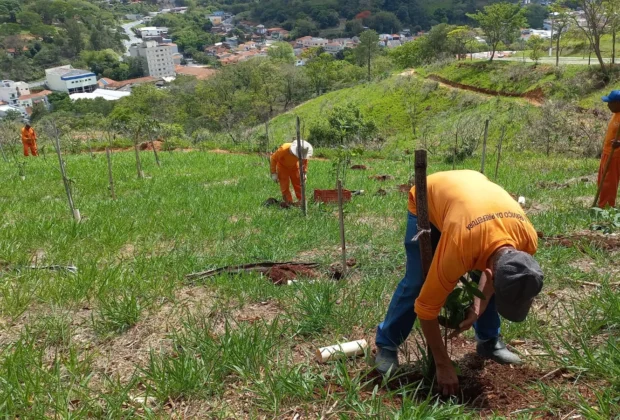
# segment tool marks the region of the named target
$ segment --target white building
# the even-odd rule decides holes
[[[343,50],[344,50],[344,45],[338,42],[333,41],[328,43],[324,46],[325,52],[334,55]]]
[[[327,39],[308,36],[304,37],[303,37],[296,40],[296,43],[298,47],[306,48],[319,47],[325,47],[328,43],[329,41]]]
[[[6,117],[7,114],[11,112],[18,112],[25,121],[28,117],[28,114],[22,109],[15,106],[9,105],[0,105],[0,119]]]
[[[97,82],[95,74],[87,70],[75,69],[70,65],[67,65],[45,70],[46,74],[46,84],[50,90],[55,91],[66,92],[70,94],[80,92],[91,92],[97,88]]]
[[[69,95],[70,99],[74,101],[81,99],[92,99],[103,98],[104,100],[113,101],[131,95],[131,92],[123,91],[114,91],[102,89],[96,90],[98,91],[87,93],[77,93]]]
[[[138,29],[142,38],[156,37],[163,36],[167,36],[168,31],[168,27],[144,27]]]
[[[146,41],[139,45],[132,45],[129,51],[131,57],[142,57],[145,61],[146,69],[149,76],[160,77],[164,77],[175,76],[175,65],[173,56],[178,50],[176,44],[162,44],[158,45],[156,41]]]
[[[24,109],[28,108],[32,108],[35,104],[42,103],[46,108],[50,105],[46,97],[53,92],[48,90],[43,90],[43,91],[31,94],[26,94],[19,97],[18,102],[18,106]]]
[[[29,95],[30,93],[29,87],[27,83],[23,82],[16,82],[9,80],[2,80],[0,83],[0,101],[6,102],[8,104],[14,106],[18,105],[18,100],[20,96],[25,95]]]

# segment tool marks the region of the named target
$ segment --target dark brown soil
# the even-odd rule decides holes
[[[598,232],[590,231],[580,231],[569,234],[549,236],[549,237],[542,236],[545,243],[551,245],[558,245],[566,247],[575,247],[581,250],[584,250],[584,244],[588,244],[597,248],[608,251],[620,249],[620,235],[606,235]]]
[[[395,178],[391,175],[387,174],[379,174],[381,175],[377,175],[369,176],[369,179],[373,179],[379,181],[383,181],[392,180]]]
[[[261,204],[266,207],[273,207],[271,206],[287,209],[291,207],[299,204],[295,203],[293,204],[271,197]]]
[[[368,169],[367,166],[363,165],[353,165],[349,168],[352,170],[366,170]]]
[[[559,189],[568,188],[573,185],[580,183],[592,183],[597,181],[597,173],[586,176],[582,176],[569,179],[564,182],[550,181],[541,181],[536,184],[541,188],[550,189]]]
[[[152,142],[144,142],[140,143],[139,148],[141,150],[153,150],[153,145],[157,151],[160,151],[162,147],[164,141],[156,140],[151,143]]]
[[[290,280],[296,279],[298,276],[306,278],[317,278],[317,273],[313,270],[307,267],[300,265],[296,265],[282,264],[280,265],[276,265],[271,268],[267,271],[267,276],[271,279],[273,283],[279,285],[286,284]]]
[[[379,189],[376,193],[376,195],[380,196],[384,196],[387,195],[387,191],[383,189]]]
[[[400,184],[398,187],[399,192],[404,193],[409,193],[412,187],[412,185],[406,184]]]

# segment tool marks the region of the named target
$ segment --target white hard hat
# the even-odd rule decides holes
[[[313,148],[311,144],[303,140],[300,141],[301,145],[301,157],[302,159],[306,159],[312,157],[313,153]],[[297,140],[293,140],[290,149],[292,154],[296,156],[296,157],[300,157],[298,153],[298,144]]]

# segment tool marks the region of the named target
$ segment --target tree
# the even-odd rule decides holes
[[[535,29],[543,29],[544,21],[549,14],[548,8],[535,3],[531,3],[524,7],[526,8],[524,14],[526,18],[528,26]]]
[[[612,36],[612,50],[611,65],[615,64],[616,48],[616,37],[617,33],[620,28],[620,0],[608,0],[605,4],[606,8],[606,12],[610,19],[609,24],[609,31]]]
[[[370,28],[375,30],[380,33],[397,33],[401,28],[401,23],[398,19],[394,13],[388,12],[383,11],[375,14],[363,20],[364,24]]]
[[[348,36],[357,36],[364,31],[364,26],[361,20],[357,19],[353,20],[351,20],[346,22],[345,27],[345,31]]]
[[[294,51],[292,47],[289,43],[285,42],[277,42],[272,44],[267,51],[268,56],[272,61],[293,64],[295,59]]]
[[[536,35],[532,35],[528,40],[527,44],[530,49],[530,59],[535,62],[535,65],[537,65],[543,52],[544,48],[544,40],[540,37]]]
[[[317,96],[320,96],[327,88],[330,78],[329,72],[330,68],[330,64],[335,60],[329,53],[322,53],[315,57],[309,59],[304,67],[304,70]]]
[[[582,9],[582,14],[571,14],[571,20],[584,34],[588,40],[598,60],[602,73],[608,76],[608,69],[603,59],[600,45],[602,37],[610,24],[611,17],[607,12],[606,0],[576,0],[576,4]],[[582,15],[583,20],[579,19]]]
[[[560,0],[559,0],[550,7],[551,12],[550,14],[552,26],[553,35],[555,39],[556,43],[556,67],[559,66],[559,59],[560,53],[561,39],[564,33],[568,30],[570,21],[570,10],[563,6]]]
[[[360,36],[360,42],[358,46],[354,50],[357,56],[358,62],[367,65],[368,76],[368,80],[371,81],[371,61],[374,56],[378,53],[379,49],[379,37],[377,33],[373,30],[368,30],[363,32]]]
[[[447,37],[452,43],[457,54],[459,61],[461,57],[466,55],[468,51],[468,47],[475,41],[475,33],[471,27],[467,26],[458,26],[447,33]]]
[[[492,61],[498,46],[502,42],[509,44],[515,39],[519,29],[526,24],[522,9],[518,5],[507,3],[498,3],[483,7],[484,11],[479,11],[474,14],[467,14],[467,16],[476,21],[484,32],[488,43],[492,49],[491,56],[489,61]]]

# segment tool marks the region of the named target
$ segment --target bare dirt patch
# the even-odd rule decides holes
[[[595,173],[590,175],[572,178],[569,179],[563,182],[553,181],[540,181],[537,183],[538,187],[546,189],[561,189],[568,188],[573,185],[580,183],[593,183],[597,181],[598,174]]]
[[[356,223],[364,224],[373,228],[383,230],[395,230],[399,229],[399,225],[393,217],[383,217],[371,215],[361,215],[357,218]]]
[[[349,168],[352,170],[366,170],[368,169],[366,165],[353,165]]]
[[[583,251],[584,249],[584,244],[587,243],[598,248],[609,251],[620,249],[620,235],[616,234],[605,234],[598,232],[586,230],[582,230],[568,234],[549,236],[541,236],[544,242],[549,245],[557,245],[567,247],[575,247]]]
[[[381,174],[377,175],[373,175],[368,177],[368,179],[373,179],[378,181],[382,181],[394,180],[394,176],[387,174]]]
[[[266,274],[269,279],[275,284],[279,285],[286,284],[289,280],[293,280],[299,277],[308,278],[315,278],[318,276],[315,270],[302,265],[286,264],[275,265],[268,270]]]
[[[571,267],[586,273],[596,274],[602,276],[609,276],[613,278],[620,277],[620,267],[609,265],[603,267],[596,264],[596,262],[588,258],[583,258],[574,261],[569,264]]]

